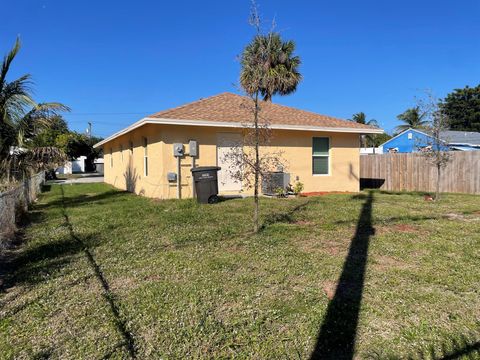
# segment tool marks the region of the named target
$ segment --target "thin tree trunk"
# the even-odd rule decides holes
[[[440,198],[440,188],[441,170],[441,165],[439,164],[437,164],[437,177],[436,188],[435,201],[439,200]]]
[[[258,114],[259,110],[258,103],[258,90],[255,95],[254,123],[255,129],[255,154],[254,189],[254,231],[256,234],[259,230],[259,169],[259,137]]]

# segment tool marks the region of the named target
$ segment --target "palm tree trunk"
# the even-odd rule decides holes
[[[260,161],[259,160],[259,137],[258,114],[259,110],[258,101],[258,90],[255,95],[254,102],[254,116],[255,138],[255,158],[254,181],[254,214],[253,218],[254,222],[254,231],[256,234],[259,230],[259,171],[260,173],[259,165]]]

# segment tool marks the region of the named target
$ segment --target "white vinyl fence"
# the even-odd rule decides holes
[[[19,219],[28,209],[28,205],[32,203],[37,197],[41,190],[41,187],[45,180],[44,172],[41,172],[22,182],[13,189],[0,193],[0,248],[5,245],[7,241],[14,233]]]

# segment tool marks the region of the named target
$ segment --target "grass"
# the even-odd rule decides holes
[[[263,230],[255,236],[250,233],[251,199],[228,200],[215,205],[199,205],[190,200],[155,201],[115,190],[105,184],[77,184],[51,187],[34,207],[23,234],[24,244],[11,251],[3,276],[5,281],[0,297],[0,359],[29,358],[93,359],[110,358],[238,358],[242,359],[285,358],[386,358],[480,358],[480,197],[465,195],[445,195],[440,203],[426,202],[421,194],[368,192],[356,195],[338,194],[312,198],[261,199]]]
[[[56,174],[57,179],[62,180],[66,180],[82,178],[87,173],[74,173],[72,174]],[[95,175],[97,175],[97,173],[92,173]]]

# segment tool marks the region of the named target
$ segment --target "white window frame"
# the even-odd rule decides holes
[[[312,151],[311,157],[312,165],[312,175],[315,176],[330,176],[331,174],[331,138],[327,136],[313,136],[312,139],[311,145]],[[314,139],[316,139],[317,138],[323,138],[328,139],[328,154],[326,155],[314,155],[313,153],[314,147]],[[328,168],[327,166],[328,172],[325,174],[315,174],[314,171],[314,161],[313,163],[314,158],[319,158],[322,157],[326,157],[328,160]]]

